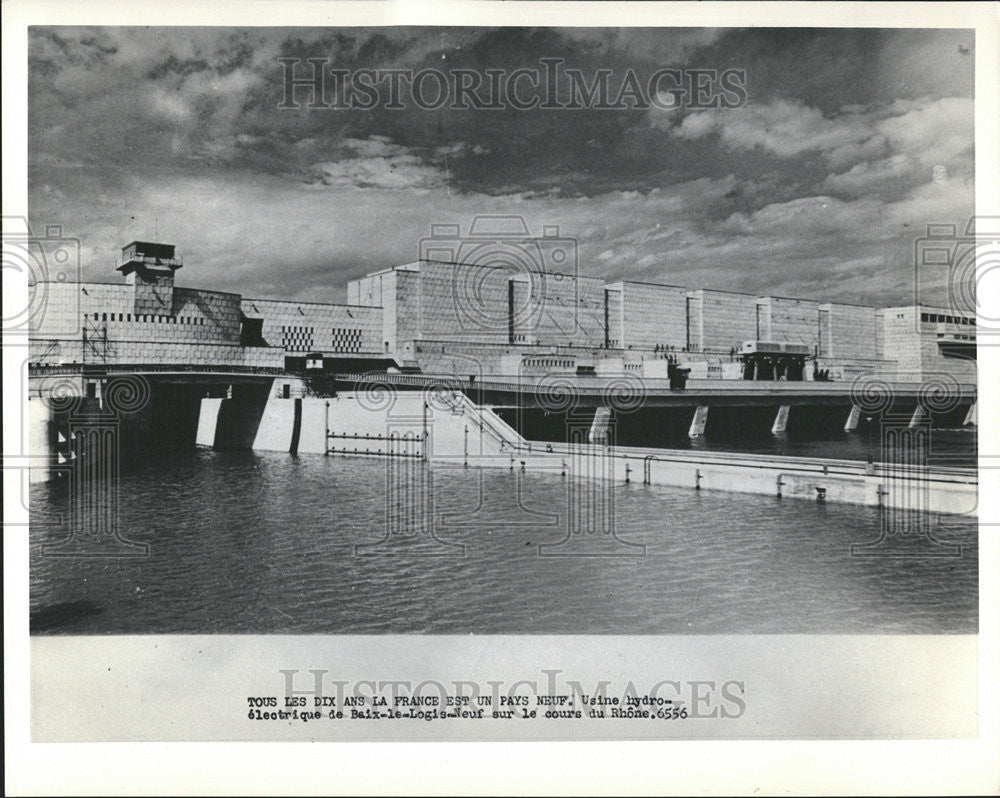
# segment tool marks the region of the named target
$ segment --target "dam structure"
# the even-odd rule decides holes
[[[185,265],[171,244],[136,241],[123,247],[117,283],[38,282],[29,346],[29,438],[36,464],[30,478],[44,481],[71,473],[90,423],[114,427],[117,451],[204,446],[430,461],[444,465],[554,470],[570,478],[585,472],[601,479],[767,493],[892,507],[904,501],[907,485],[926,488],[928,510],[968,513],[975,508],[976,470],[927,461],[867,462],[713,452],[675,445],[738,431],[780,436],[806,428],[867,435],[877,445],[918,439],[934,430],[976,423],[975,317],[941,307],[911,306],[885,308],[628,281],[612,282],[553,270],[557,241],[536,240],[525,250],[546,255],[498,265],[427,259],[372,273],[348,283],[346,305],[254,297],[176,286],[177,272]]]

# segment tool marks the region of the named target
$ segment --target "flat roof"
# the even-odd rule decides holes
[[[365,305],[347,303],[321,302],[292,300],[248,297],[241,297],[241,301],[247,303],[276,303],[299,306],[304,305],[324,307],[340,307],[379,310],[383,309],[383,306]]]
[[[409,266],[413,265],[418,266],[424,263],[451,266],[465,266],[477,268],[500,270],[504,270],[504,267],[485,264],[462,262],[435,260],[437,259],[422,259],[411,264],[405,264]],[[571,278],[580,280],[597,281],[604,282],[604,278],[547,270],[539,271],[540,274]]]
[[[977,314],[973,311],[956,309],[945,306],[939,306],[920,304],[913,304],[911,305],[889,306],[878,309],[888,311],[903,311],[928,310],[941,313],[966,316],[964,317],[976,318]]]
[[[606,283],[607,286],[611,287],[628,284],[641,285],[670,288],[687,291],[693,290],[684,286],[673,284],[658,283],[649,281],[623,279],[613,283]]]
[[[67,282],[55,280],[36,280],[30,285],[41,284],[64,285],[74,285],[83,288],[90,286],[107,286],[123,288],[127,289],[131,287],[127,282],[82,281],[76,282]],[[204,288],[194,288],[183,286],[174,286],[173,291],[184,291],[192,293],[215,294],[242,298],[241,294],[234,292],[222,291]]]
[[[175,248],[176,245],[159,242],[138,240],[135,240],[123,246],[122,249],[127,248],[136,244],[141,244],[149,246],[160,246],[164,247]]]
[[[757,293],[752,293],[732,291],[723,289],[701,288],[697,288],[695,289],[687,289],[694,293],[701,292],[738,295],[739,296],[744,296],[758,298],[762,298],[764,295]]]

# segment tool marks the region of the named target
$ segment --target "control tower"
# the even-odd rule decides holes
[[[184,264],[175,254],[175,245],[169,244],[134,241],[122,248],[122,263],[116,268],[126,276],[127,284],[134,288],[134,313],[138,315],[173,315],[174,307],[173,296],[174,272]]]

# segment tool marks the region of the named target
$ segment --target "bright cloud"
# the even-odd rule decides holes
[[[535,232],[550,224],[578,240],[581,272],[598,276],[887,304],[908,296],[913,239],[928,223],[963,223],[973,209],[973,99],[966,52],[973,42],[963,32],[827,31],[806,36],[796,31],[431,29],[364,30],[35,28],[30,43],[29,187],[32,225],[58,224],[83,239],[88,278],[110,280],[117,247],[157,231],[185,254],[187,284],[267,295],[340,299],[348,278],[413,259],[433,223],[469,224],[477,214],[519,213]],[[327,57],[344,66],[490,69],[535,66],[543,56],[563,57],[567,67],[647,71],[672,66],[748,69],[751,103],[736,109],[607,112],[397,111],[278,110],[283,77],[278,56]]]

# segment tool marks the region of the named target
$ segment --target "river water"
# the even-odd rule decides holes
[[[812,440],[800,437],[775,435],[738,437],[733,436],[724,440],[696,439],[681,442],[681,448],[702,449],[710,451],[731,451],[800,457],[815,457],[865,461],[870,456],[873,460],[882,461],[882,455],[878,433],[870,437],[860,432],[844,433],[832,439]],[[933,429],[930,435],[929,465],[938,464],[948,466],[977,467],[977,433],[974,427],[962,429]]]
[[[976,519],[944,516],[926,519],[928,536],[890,539],[892,546],[854,552],[851,545],[879,539],[883,521],[878,509],[770,497],[629,484],[613,488],[615,538],[604,535],[603,557],[583,556],[579,536],[567,540],[567,481],[558,475],[406,464],[382,460],[239,451],[198,450],[163,454],[123,469],[118,491],[118,533],[150,547],[145,558],[99,560],[48,556],[41,547],[66,536],[67,486],[58,482],[34,485],[31,494],[31,604],[33,633],[430,633],[434,634],[605,633],[974,633],[978,626]],[[432,524],[417,512],[423,489],[433,496]]]

